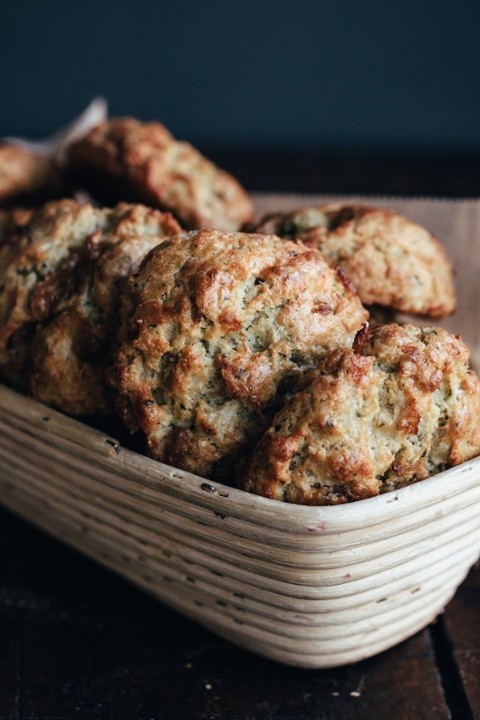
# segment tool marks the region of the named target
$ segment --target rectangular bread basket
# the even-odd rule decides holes
[[[288,505],[254,496],[177,470],[123,448],[110,437],[1,386],[0,391],[0,497],[3,505],[117,572],[180,611],[236,643],[281,662],[304,667],[330,667],[356,661],[391,647],[427,624],[442,610],[480,553],[480,458],[399,491],[345,506],[314,508]]]
[[[318,508],[295,506],[257,497],[156,462],[120,446],[117,440],[0,385],[0,503],[66,543],[92,557],[181,612],[241,646],[281,662],[302,667],[332,667],[366,658],[394,645],[424,627],[443,609],[480,554],[480,457],[399,491],[348,505]],[[449,239],[463,216],[467,226],[455,236],[472,242],[466,231],[469,222],[479,228],[479,203],[440,203],[412,201],[409,216],[432,227],[422,215],[429,211],[434,225],[444,219]],[[461,288],[467,300],[466,309],[453,323],[473,348],[478,348],[477,303],[470,303],[469,287]],[[477,260],[459,266],[468,274],[478,273]],[[299,198],[282,201],[282,207],[300,205]],[[406,211],[403,203],[382,203]],[[452,250],[461,253],[461,241]]]

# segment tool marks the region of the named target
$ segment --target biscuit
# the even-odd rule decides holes
[[[24,391],[28,389],[27,374],[31,343],[37,319],[36,314],[29,305],[38,283],[41,287],[48,276],[57,269],[69,252],[68,239],[65,248],[61,249],[61,241],[58,236],[51,244],[48,239],[49,234],[55,237],[55,222],[61,228],[61,217],[78,206],[72,201],[60,201],[48,204],[43,210],[34,211],[19,232],[13,233],[8,230],[12,223],[12,215],[7,215],[8,211],[4,211],[4,228],[7,228],[5,241],[0,244],[0,375],[16,388]]]
[[[441,329],[389,324],[360,332],[352,349],[339,350],[332,353],[304,378],[300,389],[280,411],[248,460],[239,467],[239,487],[263,496],[289,502],[315,505],[338,504],[370,497],[399,488],[463,462],[480,453],[480,382],[469,366],[469,350],[460,339]]]
[[[25,393],[29,391],[28,374],[26,365],[32,333],[21,329],[8,339],[8,360],[3,363],[0,374],[10,385]],[[0,246],[15,243],[17,238],[32,217],[33,210],[21,208],[14,208],[10,209],[0,209]]]
[[[71,283],[75,291],[55,305],[53,319],[38,327],[32,347],[31,392],[35,398],[74,416],[108,413],[113,410],[104,381],[104,372],[109,359],[110,346],[116,323],[117,308],[124,279],[137,268],[147,253],[169,236],[179,233],[182,229],[171,215],[144,206],[121,204],[113,210],[102,211],[106,216],[103,225],[87,238],[79,261],[74,270],[75,278]]]
[[[120,332],[121,342],[108,378],[118,396],[117,407],[122,418],[133,432],[140,428],[146,435],[151,456],[197,474],[227,479],[234,463],[260,436],[299,374],[309,369],[332,348],[349,345],[368,314],[342,274],[329,268],[318,251],[271,236],[203,230],[170,239],[152,251],[137,273],[127,283]]]
[[[62,183],[61,176],[50,157],[36,152],[12,145],[0,145],[0,204],[10,203],[18,198],[27,198],[31,196],[40,196],[44,199],[55,196],[61,191]]]
[[[122,204],[113,209],[97,209],[88,204],[80,205],[70,199],[49,203],[34,213],[28,225],[12,240],[0,246],[0,372],[17,387],[24,386],[26,369],[32,355],[31,391],[36,398],[73,415],[105,411],[109,404],[100,377],[92,386],[91,377],[104,370],[107,339],[111,333],[119,283],[129,271],[137,266],[146,253],[168,235],[178,233],[180,228],[172,216],[145,207]]]
[[[276,234],[291,239],[297,239],[320,250],[329,264],[342,267],[355,285],[363,303],[367,305],[378,305],[405,312],[441,318],[455,311],[456,302],[452,269],[443,247],[435,237],[426,230],[396,212],[359,205],[330,204],[319,208],[306,208],[289,213],[272,215],[263,219],[256,231]]]
[[[67,156],[67,165],[71,173],[96,195],[109,202],[123,200],[141,202],[170,211],[176,216],[184,227],[193,228],[213,227],[224,230],[236,230],[253,217],[253,207],[251,201],[237,180],[227,173],[219,169],[188,143],[176,141],[165,127],[155,122],[143,123],[132,118],[106,120],[94,128],[83,138],[71,146]]]
[[[31,363],[29,385],[33,398],[73,416],[101,415],[111,413],[111,405],[103,380],[108,351],[106,347],[105,326],[95,322],[89,314],[81,312],[79,307],[71,310],[65,310],[56,315],[44,325],[39,326],[31,343]]]
[[[23,208],[0,209],[0,247],[4,242],[13,241],[13,237],[23,230],[30,220],[33,212],[31,209]]]

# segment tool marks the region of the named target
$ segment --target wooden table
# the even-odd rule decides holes
[[[349,718],[424,720],[439,719],[469,720],[480,717],[480,569],[474,569],[438,621],[400,645],[370,660],[338,669],[314,671],[281,666],[240,649],[205,630],[7,512],[0,509],[0,720],[92,720],[110,718],[117,720],[208,720],[337,720]],[[309,190],[316,173],[297,168],[296,172],[306,180],[297,182],[298,190]],[[368,184],[359,171],[358,191],[376,191],[375,182]],[[480,195],[469,169],[464,177],[471,194]],[[428,192],[423,184],[420,188],[411,177],[404,192]],[[273,189],[285,189],[275,185],[275,171],[269,173]],[[347,177],[345,190],[350,192],[351,175]],[[395,171],[384,169],[389,178]],[[335,192],[344,189],[336,183]],[[448,182],[441,187],[448,193]],[[432,187],[436,187],[431,170]]]
[[[373,720],[439,720],[480,718],[480,569],[474,570],[438,621],[397,647],[367,661],[339,669],[316,671],[283,667],[242,650],[204,630],[103,569],[7,513],[0,510],[0,720],[57,720],[111,718],[117,720],[210,720],[336,720],[351,718]]]

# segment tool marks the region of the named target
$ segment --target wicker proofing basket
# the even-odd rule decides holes
[[[389,648],[422,628],[442,610],[480,553],[480,458],[399,491],[349,505],[319,508],[292,506],[258,497],[182,472],[121,448],[114,439],[0,386],[0,503],[107,566],[180,611],[232,641],[278,661],[304,667],[330,667],[356,661]]]

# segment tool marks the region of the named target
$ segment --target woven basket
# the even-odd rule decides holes
[[[114,439],[0,386],[0,503],[117,572],[185,614],[236,643],[278,661],[304,667],[333,667],[371,656],[398,643],[426,625],[443,609],[480,553],[480,458],[396,492],[344,506],[318,508],[294,506],[253,496],[158,463],[123,448]],[[375,204],[392,207],[430,228],[444,240],[455,265],[462,300],[457,315],[441,324],[455,332],[461,332],[472,349],[474,361],[480,366],[480,324],[478,318],[478,278],[480,271],[480,202],[472,201],[453,202],[376,199]],[[258,212],[325,203],[326,197],[256,196]]]
[[[301,667],[330,667],[359,660],[384,650],[416,632],[434,618],[447,603],[480,553],[480,458],[399,491],[349,505],[318,508],[287,505],[248,494],[177,470],[120,447],[115,439],[0,386],[0,503],[134,582],[173,607],[234,642],[276,660]]]

